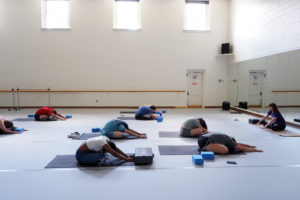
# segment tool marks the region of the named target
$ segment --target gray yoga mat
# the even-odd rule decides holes
[[[33,118],[16,118],[11,121],[35,121],[35,119]]]
[[[137,112],[135,111],[120,111],[120,114],[135,114]]]
[[[85,140],[96,137],[102,136],[102,134],[100,133],[83,133],[77,138],[73,138],[71,139],[78,140]],[[138,139],[137,137],[129,135],[130,136],[125,137],[127,138],[121,138],[124,139]]]
[[[179,138],[181,137],[179,132],[177,131],[159,131],[159,137],[164,138]]]
[[[109,160],[105,163],[100,163],[94,166],[92,166],[80,165],[77,161],[75,157],[75,155],[58,155],[51,161],[47,165],[45,168],[69,168],[88,167],[102,167],[121,166],[134,166],[134,162],[127,162],[114,157],[110,154],[108,154]]]
[[[192,155],[199,154],[198,148],[199,149],[198,145],[160,145],[158,146],[160,154],[161,155]],[[245,154],[244,152],[236,149],[234,151],[229,154]]]
[[[35,118],[16,118],[11,121],[31,121],[42,122],[46,122],[57,121],[57,120],[52,118],[48,120],[42,121],[36,121]]]
[[[125,120],[135,120],[135,117],[121,116],[120,116],[116,119]]]
[[[158,146],[160,154],[161,155],[190,155],[199,154],[199,150],[198,152],[199,147],[196,145],[160,145]]]

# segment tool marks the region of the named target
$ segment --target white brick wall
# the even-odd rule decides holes
[[[142,18],[142,31],[118,31],[112,30],[113,14],[113,0],[71,0],[71,31],[41,31],[41,9],[40,0],[0,0],[0,89],[8,89],[12,87],[30,88],[42,88],[82,90],[186,90],[186,69],[206,69],[204,102],[210,106],[220,105],[223,100],[227,99],[227,61],[223,58],[216,57],[221,43],[228,41],[229,7],[229,0],[211,0],[211,32],[183,32],[183,26],[184,0],[141,0]],[[54,100],[57,105],[70,105],[68,98],[72,98],[72,105],[89,105],[94,106],[117,105],[139,105],[145,103],[154,103],[158,105],[167,105],[186,106],[186,96],[156,94],[139,96],[131,96],[131,102],[124,101],[128,96],[111,99],[106,96],[96,97],[92,95],[81,94],[62,98],[55,94]],[[39,105],[38,98],[33,98],[22,101],[25,104]],[[0,96],[0,105],[8,105],[10,96]],[[224,82],[219,84],[218,80],[223,78]],[[99,97],[99,104],[95,101]]]
[[[235,58],[236,61],[241,61],[288,51],[300,48],[300,0],[231,0],[231,11],[232,41],[234,46]]]

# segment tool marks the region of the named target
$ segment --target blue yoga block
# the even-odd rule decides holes
[[[70,119],[71,117],[72,119],[72,115],[66,115],[66,118]]]
[[[100,132],[102,130],[99,128],[92,128],[92,132]]]
[[[192,155],[192,160],[195,165],[203,165],[204,164],[204,160],[202,156],[200,155]]]
[[[24,132],[24,128],[17,128],[13,131],[21,132]]]
[[[36,115],[33,114],[28,114],[28,118],[32,118]]]
[[[162,113],[167,113],[167,111],[166,110],[162,110]]]
[[[201,155],[203,158],[203,159],[208,160],[214,160],[215,156],[216,155],[212,152],[207,152],[203,151],[202,150]]]
[[[163,122],[163,117],[157,117],[157,122]]]

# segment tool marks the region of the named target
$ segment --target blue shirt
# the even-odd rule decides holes
[[[106,135],[106,133],[117,131],[124,131],[124,130],[129,128],[127,123],[121,120],[115,119],[110,121],[104,126],[104,128],[102,130],[102,135]]]
[[[277,112],[275,112],[269,111],[268,114],[269,115],[273,118],[275,117],[277,118],[274,123],[274,124],[283,125],[281,126],[286,126],[286,122],[283,117],[279,111]]]
[[[142,106],[136,111],[136,115],[139,115],[143,116],[148,114],[152,114],[152,109],[151,111],[150,106]]]

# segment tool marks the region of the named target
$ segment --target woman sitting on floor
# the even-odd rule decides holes
[[[18,132],[14,130],[18,128],[16,127],[15,127],[12,121],[5,119],[7,118],[1,117],[0,118],[0,134],[17,134],[22,132]],[[28,130],[23,130],[26,131]]]
[[[199,137],[204,134],[207,133],[207,126],[205,120],[204,120],[201,118],[188,118],[183,124],[181,127],[180,134],[181,137]]]
[[[262,128],[268,128],[273,130],[274,131],[281,131],[285,129],[286,127],[286,122],[283,117],[281,113],[280,113],[276,104],[275,103],[271,103],[268,108],[269,110],[268,114],[260,120],[257,124],[258,125],[263,125]],[[266,119],[268,119],[270,116],[271,118],[267,123]]]
[[[199,151],[211,151],[217,154],[224,154],[233,153],[237,151],[248,152],[263,152],[262,150],[258,150],[255,146],[247,145],[248,144],[237,143],[235,139],[225,134],[219,133],[208,133],[204,135],[203,135],[198,139]]]
[[[91,138],[85,141],[78,149],[76,153],[76,158],[79,164],[86,165],[96,165],[101,162],[105,162],[106,158],[107,158],[106,153],[110,153],[111,154],[115,157],[125,161],[131,162],[133,161],[133,157],[126,154],[122,151],[108,138],[104,136],[101,136],[97,137]]]
[[[134,136],[138,138],[147,138],[147,135],[142,133],[140,133],[132,129],[130,129],[127,123],[121,120],[115,119],[110,121],[104,126],[104,127],[102,130],[102,135],[106,136],[111,139],[125,139],[129,137],[130,136]]]

